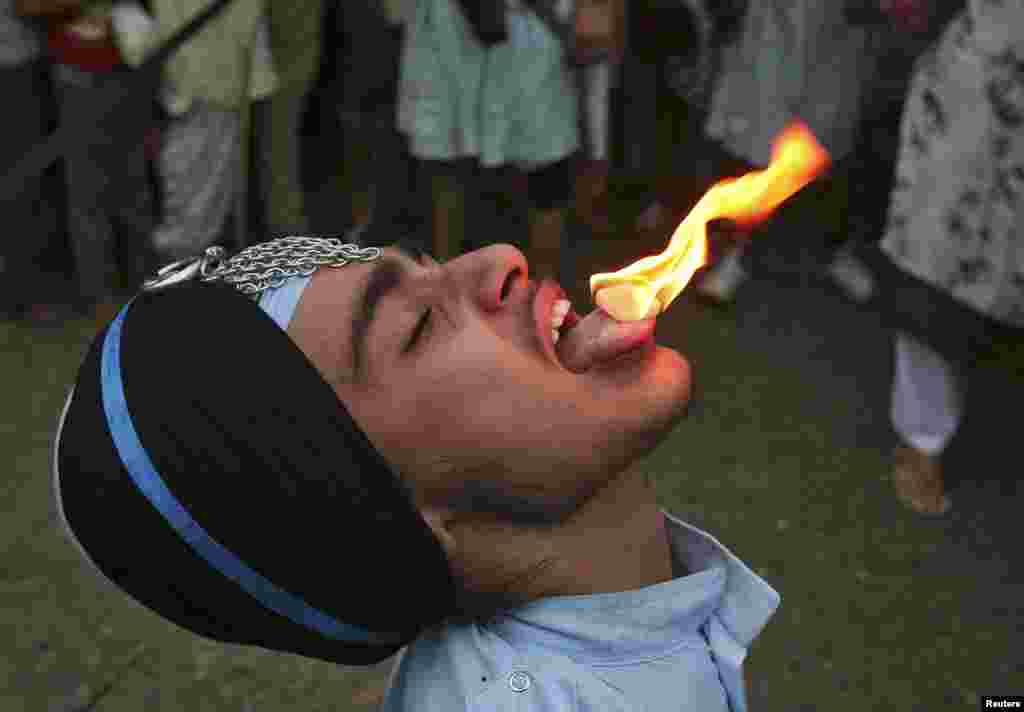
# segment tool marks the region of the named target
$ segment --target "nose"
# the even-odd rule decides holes
[[[513,246],[506,244],[498,244],[470,252],[450,261],[446,266],[455,276],[458,281],[469,286],[479,305],[485,311],[493,312],[503,307],[518,288],[528,285],[528,268],[527,261],[523,253]]]

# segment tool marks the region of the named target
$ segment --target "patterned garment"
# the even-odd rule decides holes
[[[195,100],[186,114],[173,120],[165,133],[160,168],[164,191],[164,220],[154,233],[152,245],[161,258],[171,261],[192,256],[214,243],[220,236],[227,216],[233,207],[238,183],[240,152],[240,115],[238,111],[222,110],[202,100]]]
[[[903,117],[900,152],[887,227],[881,246],[899,267],[943,290],[983,314],[1015,326],[1024,326],[1024,0],[970,0],[967,10],[951,22],[939,42],[918,60]]]
[[[567,68],[561,43],[538,16],[523,6],[521,0],[509,0],[508,19],[509,41],[484,50],[478,42],[454,0],[417,0],[406,25],[407,37],[403,55],[399,93],[398,128],[409,137],[413,154],[420,159],[443,160],[477,157],[484,166],[514,164],[528,170],[560,160],[575,152],[580,145],[577,121],[578,109],[572,74]],[[561,16],[568,17],[568,7],[561,7]]]

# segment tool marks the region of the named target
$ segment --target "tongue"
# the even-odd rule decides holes
[[[575,326],[562,336],[556,346],[556,350],[562,363],[567,369],[576,373],[582,373],[596,365],[616,358],[644,343],[653,336],[656,320],[653,318],[635,321],[616,321],[600,308],[596,308]]]

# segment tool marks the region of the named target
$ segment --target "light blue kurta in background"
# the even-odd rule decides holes
[[[560,596],[537,600],[504,615],[488,625],[446,625],[428,631],[402,651],[395,664],[382,709],[386,712],[429,710],[481,712],[743,712],[747,709],[742,666],[748,648],[778,607],[780,595],[709,534],[664,512],[675,561],[690,573],[670,581],[630,591],[583,596]]]
[[[566,66],[561,43],[540,18],[516,0],[510,0],[507,13],[508,41],[485,50],[477,41],[455,0],[416,0],[408,8],[406,41],[402,59],[397,126],[409,138],[412,153],[420,159],[443,160],[476,157],[486,166],[513,164],[529,169],[564,159],[578,148],[577,103],[571,74]],[[569,3],[562,2],[564,18],[569,16]]]

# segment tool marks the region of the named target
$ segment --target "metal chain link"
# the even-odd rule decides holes
[[[219,246],[208,247],[201,256],[171,264],[160,270],[155,278],[146,281],[144,290],[152,291],[198,276],[204,282],[221,281],[231,285],[244,294],[255,297],[266,290],[280,287],[289,279],[308,276],[321,267],[340,268],[354,261],[369,262],[381,256],[382,250],[377,247],[362,247],[353,243],[345,243],[338,238],[289,236],[254,245],[244,249],[229,258],[225,249]]]

